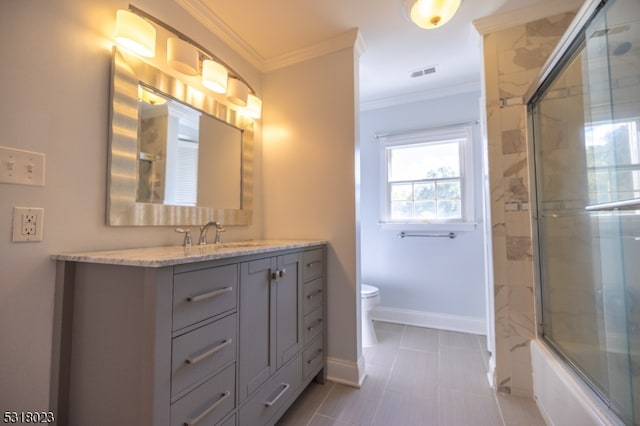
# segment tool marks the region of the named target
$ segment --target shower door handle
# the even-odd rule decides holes
[[[585,210],[590,211],[608,211],[616,209],[629,209],[640,208],[640,199],[629,199],[625,200],[605,203],[590,205],[585,207]]]

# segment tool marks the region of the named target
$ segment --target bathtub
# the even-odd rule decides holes
[[[547,424],[561,426],[570,425],[593,426],[625,426],[622,422],[612,413],[601,399],[577,375],[573,370],[540,339],[532,340],[530,345],[532,362],[534,391],[534,397],[541,412]]]

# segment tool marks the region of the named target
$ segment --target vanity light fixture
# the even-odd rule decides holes
[[[117,10],[115,38],[117,44],[121,47],[135,54],[145,57],[154,57],[155,53],[156,31],[153,25],[140,16],[128,10]]]
[[[227,95],[227,99],[232,103],[238,106],[242,107],[247,106],[248,97],[249,93],[249,88],[244,82],[239,79],[235,78],[229,78],[228,84]]]
[[[156,30],[159,26],[172,34],[167,38],[166,64],[182,74],[196,76],[201,72],[200,80],[203,87],[213,92],[226,95],[229,102],[241,108],[237,108],[238,112],[250,118],[257,119],[261,118],[262,101],[242,78],[232,69],[205,48],[182,33],[163,22],[130,4],[128,10],[118,10],[116,20],[116,43],[120,46],[138,56],[151,57],[155,56]],[[147,97],[143,101],[157,104],[158,100]]]
[[[176,37],[171,37],[167,39],[167,63],[177,71],[187,75],[197,75],[198,73],[200,54],[198,50],[191,44],[186,41]]]
[[[228,77],[228,71],[225,66],[213,60],[208,59],[204,59],[203,62],[201,82],[208,89],[216,93],[227,93]]]
[[[425,29],[432,29],[441,27],[449,21],[455,14],[461,4],[461,0],[406,0],[409,7],[409,15],[411,20],[419,27]]]
[[[257,119],[261,119],[262,101],[260,98],[253,94],[249,94],[247,98],[247,104],[243,112],[244,115],[250,118]]]

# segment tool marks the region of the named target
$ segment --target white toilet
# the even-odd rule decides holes
[[[371,310],[380,304],[379,289],[376,287],[362,283],[361,286],[361,321],[362,343],[363,347],[372,346],[378,344],[377,339],[370,315]]]

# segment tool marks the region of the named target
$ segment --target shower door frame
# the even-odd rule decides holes
[[[542,279],[542,249],[540,245],[540,228],[538,202],[538,174],[536,168],[537,160],[533,141],[536,133],[541,127],[536,128],[534,117],[536,103],[554,81],[555,77],[564,71],[564,65],[573,60],[583,47],[586,48],[587,37],[586,30],[591,23],[598,17],[599,12],[606,7],[610,0],[587,0],[577,13],[574,19],[525,95],[523,100],[526,107],[527,156],[528,156],[531,215],[532,237],[535,289],[536,338],[544,338]],[[592,383],[590,378],[583,372],[549,339],[542,339],[583,381],[588,388],[600,397],[608,406],[610,403],[608,395],[604,395],[600,389]]]
[[[530,106],[552,81],[561,70],[558,66],[567,58],[572,58],[585,41],[580,37],[586,27],[590,24],[597,14],[606,4],[609,0],[587,0],[580,9],[534,80],[524,96],[524,103],[527,107],[527,140],[531,142],[534,138],[534,122]],[[534,281],[537,285],[534,293],[535,299],[536,329],[536,337],[543,336],[543,316],[541,284],[541,263],[539,249],[539,241],[538,210],[532,206],[537,206],[537,201],[535,159],[535,155],[533,143],[527,143],[527,151],[529,175],[530,200],[532,219],[532,245],[534,249]]]

